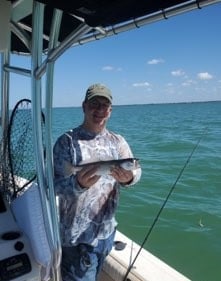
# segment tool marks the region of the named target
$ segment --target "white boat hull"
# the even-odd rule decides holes
[[[156,257],[146,250],[142,249],[130,273],[127,278],[131,281],[191,281],[189,279]],[[129,266],[138,252],[141,247],[123,234],[117,230],[115,241],[120,241],[126,243],[126,247],[122,250],[115,250],[114,246],[110,254],[107,258],[104,265],[99,281],[122,281],[126,273]]]

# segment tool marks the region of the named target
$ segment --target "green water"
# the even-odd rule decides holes
[[[170,190],[175,187],[145,244],[145,248],[181,272],[193,281],[221,281],[221,246],[220,242],[221,232],[221,102],[209,102],[207,103],[148,105],[114,106],[109,128],[114,131],[124,135],[131,146],[135,156],[139,158],[142,168],[142,179],[136,186],[122,191],[117,217],[119,230],[141,244],[152,225]],[[83,117],[81,108],[58,108],[54,110],[53,133],[54,139],[66,130],[76,126],[80,123]],[[189,156],[194,151],[193,156]]]

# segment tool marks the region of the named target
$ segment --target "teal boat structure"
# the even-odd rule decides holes
[[[14,281],[61,280],[60,273],[61,247],[59,232],[59,220],[57,212],[57,204],[53,186],[52,131],[52,114],[53,92],[54,66],[58,58],[62,56],[68,49],[117,34],[178,15],[182,13],[220,3],[220,0],[200,0],[196,1],[176,0],[160,0],[150,1],[120,0],[116,1],[106,0],[61,0],[0,0],[0,41],[1,63],[1,82],[0,175],[0,281]],[[184,281],[189,279],[138,245],[122,233],[117,232],[116,243],[104,266],[100,281],[142,280],[147,281]],[[30,78],[31,99],[20,101],[13,111],[9,107],[11,94],[10,90],[11,74]],[[30,60],[30,69],[11,65],[11,55],[28,56]],[[136,262],[132,263],[137,254]]]

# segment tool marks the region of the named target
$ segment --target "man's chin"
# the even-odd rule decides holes
[[[101,125],[105,124],[106,120],[105,118],[101,117],[94,117],[93,120],[95,124],[100,124]]]

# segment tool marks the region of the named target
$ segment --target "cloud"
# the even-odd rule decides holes
[[[203,73],[198,73],[197,76],[200,80],[209,80],[213,79],[213,76],[207,72],[201,72]]]
[[[122,68],[120,67],[115,68],[115,67],[108,65],[107,66],[103,66],[102,69],[104,71],[122,71]]]
[[[114,67],[110,66],[103,66],[102,69],[104,71],[113,71],[114,69]]]
[[[138,83],[133,83],[133,87],[150,87],[150,83],[148,82],[142,82]]]
[[[150,65],[155,65],[160,63],[164,63],[164,60],[162,59],[151,59],[153,60],[149,60],[147,63]]]
[[[166,86],[168,87],[172,87],[173,85],[173,83],[169,82],[169,84],[168,82]]]
[[[188,80],[187,80],[181,84],[183,85],[181,86],[188,87],[186,86],[190,86],[197,83],[194,82],[196,81],[194,81],[190,79]]]
[[[184,76],[185,74],[185,72],[180,69],[172,71],[171,70],[171,75],[174,76],[178,77],[179,76]]]

